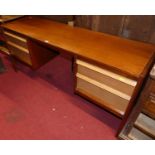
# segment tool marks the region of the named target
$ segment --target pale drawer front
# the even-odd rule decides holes
[[[27,45],[27,40],[24,38],[20,36],[10,32],[4,31],[4,33],[6,40],[18,45],[19,46],[20,46],[27,49],[28,48]]]
[[[134,140],[152,140],[152,138],[148,136],[136,128],[133,127],[128,135],[128,137]]]
[[[124,113],[126,109],[130,99],[130,97],[125,94],[122,93],[98,82],[94,80],[82,75],[77,73],[76,75],[77,79],[77,82],[76,91],[80,92],[91,99],[98,102],[101,106],[106,107],[110,109],[113,109],[114,112],[120,116],[122,116]]]
[[[30,65],[32,65],[29,53],[28,54],[25,50],[24,52],[23,49],[17,47],[12,44],[8,43],[8,47],[10,51],[10,53],[20,60]]]
[[[131,96],[133,93],[133,91],[137,83],[136,81],[130,79],[114,73],[106,70],[97,66],[90,64],[80,60],[78,60],[76,61],[77,65],[77,72],[81,74],[91,78],[97,81],[107,85],[115,89],[127,94]]]
[[[153,137],[155,137],[155,120],[142,113],[140,113],[135,123],[136,127],[142,130],[143,131],[144,131]]]

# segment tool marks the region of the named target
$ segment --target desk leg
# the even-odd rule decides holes
[[[18,72],[17,65],[15,64],[17,64],[15,59],[13,55],[10,55],[10,60],[13,68],[15,72]]]
[[[72,58],[72,64],[71,69],[73,73],[74,70],[74,62],[75,58],[73,56]]]

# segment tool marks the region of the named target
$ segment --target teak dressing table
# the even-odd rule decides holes
[[[2,25],[5,38],[11,55],[35,69],[36,69],[60,53],[66,53],[74,57],[75,93],[80,95],[99,105],[114,114],[123,119],[121,126],[122,126],[133,106],[144,80],[153,64],[155,47],[154,45],[124,39],[106,34],[75,27],[72,27],[65,24],[54,22],[50,20],[32,16],[28,16]]]

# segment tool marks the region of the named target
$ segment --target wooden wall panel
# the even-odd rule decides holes
[[[105,16],[98,16],[98,21],[95,21],[92,23],[97,24],[96,28],[94,30],[96,31],[103,32],[115,35],[119,35],[119,33],[120,33],[122,29],[122,25],[123,25],[122,23],[124,19],[124,16],[118,16],[110,15],[112,16],[107,16],[103,15]],[[92,28],[93,30],[93,27]]]
[[[85,16],[81,15],[79,16],[75,16],[75,26],[77,26],[90,29],[96,31],[103,32],[115,35],[119,35],[120,31],[121,33],[122,26],[123,24],[122,23],[124,19],[124,16],[117,16],[113,15],[109,16],[103,15],[105,16],[93,15],[88,16],[90,15]]]
[[[149,42],[155,44],[155,16],[153,16],[153,20],[151,26],[149,34],[150,32],[149,41]]]
[[[134,16],[128,15],[129,16],[121,15],[109,15],[111,16],[105,15],[101,15],[103,16],[98,15],[94,16],[90,15],[91,16],[80,15],[82,16],[75,16],[75,26],[79,26],[85,28],[87,28],[92,30],[106,33],[123,37],[129,39],[131,39],[145,42],[154,43],[155,45],[155,16],[151,15],[152,16],[144,16],[138,15]]]
[[[145,42],[149,42],[150,34],[151,36],[150,32],[152,27],[153,21],[154,16],[139,16],[135,15],[137,16],[126,16],[125,20],[124,21],[124,25],[123,30],[121,35],[124,37],[136,40],[144,41]]]
[[[92,23],[92,20],[93,22],[92,17],[91,15],[78,15],[76,16],[75,17],[75,26],[78,26],[83,28],[92,29],[92,25],[91,27]]]
[[[74,17],[73,15],[41,15],[43,16],[39,16],[41,17],[50,19],[56,21],[64,23],[67,23],[68,21],[72,21]]]

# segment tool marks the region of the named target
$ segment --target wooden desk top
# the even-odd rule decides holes
[[[12,30],[22,34],[30,38],[38,40],[45,43],[48,39],[48,44],[68,52],[71,54],[81,56],[88,59],[95,61],[106,66],[109,66],[114,69],[121,72],[136,78],[143,77],[144,75],[144,70],[147,66],[147,65],[154,55],[155,45],[148,44],[129,40],[120,38],[115,36],[109,35],[103,33],[95,32],[81,28],[73,27],[46,19],[36,17],[25,17],[15,21],[3,24],[4,28]]]

